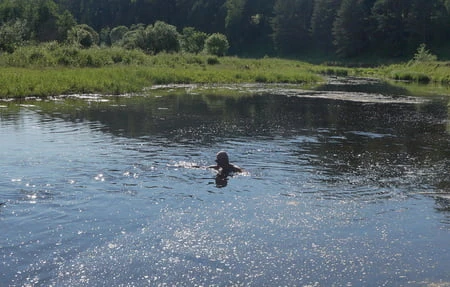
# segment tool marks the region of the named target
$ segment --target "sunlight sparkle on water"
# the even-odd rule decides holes
[[[448,246],[450,235],[449,193],[450,136],[447,131],[448,107],[440,98],[423,101],[406,97],[338,92],[310,92],[280,88],[277,94],[263,93],[257,96],[233,97],[186,95],[106,97],[71,97],[67,100],[31,102],[0,109],[0,136],[2,140],[0,181],[3,187],[0,200],[0,222],[3,226],[0,241],[0,276],[5,284],[13,286],[140,286],[144,285],[255,286],[435,286],[449,282],[450,260]],[[232,162],[247,172],[228,177],[225,184],[218,185],[215,171],[205,167],[215,164],[215,154],[226,149]],[[262,86],[249,86],[245,88],[264,90]]]

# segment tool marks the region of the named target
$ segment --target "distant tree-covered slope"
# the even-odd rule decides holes
[[[100,36],[100,41],[108,45],[118,41],[117,35],[122,35],[117,28],[112,41],[108,38],[111,31],[120,26],[135,31],[137,27],[146,27],[159,21],[175,27],[181,35],[184,28],[190,27],[197,31],[211,35],[215,33],[224,34],[228,39],[231,53],[241,55],[262,55],[267,54],[294,55],[310,51],[337,54],[344,57],[351,57],[369,53],[385,56],[401,56],[410,55],[423,43],[432,49],[450,46],[450,0],[0,0],[0,50],[8,52],[25,43],[42,42],[55,40],[61,42],[66,41],[72,28],[77,24],[83,24],[93,28]]]

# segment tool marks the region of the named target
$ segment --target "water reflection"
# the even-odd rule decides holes
[[[103,101],[88,101],[77,99],[58,101],[37,102],[32,109],[44,115],[42,121],[53,121],[57,118],[76,123],[88,122],[92,129],[121,137],[138,138],[153,145],[150,153],[162,152],[158,147],[168,147],[175,144],[196,147],[209,146],[222,142],[233,141],[240,142],[250,138],[265,140],[286,140],[291,143],[292,152],[302,161],[308,154],[307,165],[321,166],[326,174],[325,180],[331,183],[352,182],[356,180],[360,184],[373,182],[382,187],[393,187],[406,184],[437,187],[448,191],[449,149],[449,135],[446,130],[449,115],[446,103],[441,99],[431,100],[422,104],[398,103],[368,103],[274,95],[235,97],[227,97],[211,95],[170,95],[166,96],[110,97]],[[12,108],[0,113],[5,122],[16,122],[21,120]],[[307,137],[307,142],[294,142],[300,136]]]
[[[306,153],[310,156],[309,164],[324,166],[329,174],[327,181],[341,180],[343,174],[354,175],[367,181],[372,181],[389,186],[413,182],[418,172],[427,166],[427,172],[420,177],[421,184],[445,187],[448,182],[449,134],[445,131],[449,116],[446,103],[441,100],[431,101],[421,104],[366,103],[281,96],[277,95],[234,97],[236,98],[208,95],[179,95],[159,97],[124,97],[108,98],[108,102],[86,102],[77,100],[67,101],[62,105],[51,102],[39,105],[39,112],[74,122],[89,122],[93,128],[121,137],[139,138],[151,142],[156,146],[185,145],[198,147],[232,140],[245,142],[246,138],[273,139],[282,138],[292,141],[293,151],[301,160]],[[313,139],[306,142],[295,143],[295,137],[304,136]]]
[[[386,82],[381,81],[377,79],[364,78],[340,77],[330,77],[328,81],[324,84],[317,87],[314,89],[321,91],[330,91],[359,92],[376,95],[379,94],[404,97],[410,94],[406,88],[396,85],[392,85]]]
[[[450,281],[448,271],[449,207],[450,134],[445,130],[449,116],[447,102],[439,97],[424,101],[369,102],[370,94],[362,101],[306,97],[302,95],[266,94],[238,97],[187,94],[163,96],[108,97],[99,101],[71,98],[60,101],[40,101],[22,106],[11,103],[0,109],[0,129],[2,141],[0,183],[2,187],[0,213],[3,235],[0,242],[0,275],[10,285],[86,286],[91,285],[224,285],[318,285],[322,286],[373,285],[419,286],[424,282]],[[208,169],[218,150],[228,150],[235,163],[250,171],[224,180]]]

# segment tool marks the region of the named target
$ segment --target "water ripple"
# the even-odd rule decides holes
[[[37,103],[33,106],[0,109],[1,166],[0,171],[0,223],[2,230],[0,245],[0,276],[6,285],[93,286],[189,285],[304,286],[384,285],[405,286],[409,283],[448,281],[449,208],[446,197],[449,190],[449,139],[441,117],[448,117],[437,104],[416,106],[411,103],[397,103],[390,105],[292,97],[278,95],[227,99],[212,97],[110,98],[108,103],[90,100],[66,109],[63,104]],[[205,167],[214,164],[215,153],[226,149],[232,162],[244,168],[247,172],[228,177],[226,187],[217,188],[215,171]]]

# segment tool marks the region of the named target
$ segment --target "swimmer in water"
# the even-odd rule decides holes
[[[229,159],[228,155],[225,151],[221,151],[217,153],[215,162],[216,161],[217,165],[208,167],[212,168],[218,171],[218,174],[224,177],[225,177],[233,173],[239,173],[243,171],[244,170],[237,166],[230,163],[229,164]]]
[[[229,158],[226,152],[224,151],[220,151],[216,156],[216,160],[217,165],[213,166],[209,166],[209,168],[212,168],[218,171],[215,181],[216,182],[216,186],[220,188],[223,187],[227,186],[228,176],[233,174],[234,173],[238,173],[243,172],[243,169],[237,166],[230,163],[229,162]]]

